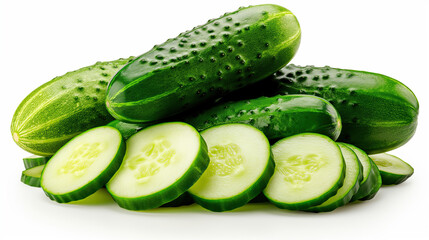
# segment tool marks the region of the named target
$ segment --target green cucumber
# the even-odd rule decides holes
[[[304,210],[323,203],[336,194],[343,184],[345,173],[345,163],[339,146],[331,139],[323,135],[312,133],[303,133],[280,140],[272,146],[275,164],[275,172],[263,192],[270,202],[280,208],[295,210]]]
[[[210,20],[205,24],[194,28],[153,48],[122,68],[113,78],[108,86],[107,107],[110,113],[117,119],[127,122],[150,122],[166,118],[205,103],[211,102],[227,93],[263,79],[287,64],[295,54],[299,46],[301,33],[299,24],[295,16],[288,10],[280,6],[267,4],[242,8],[234,12],[225,14],[219,18]]]
[[[369,156],[377,166],[379,169],[382,180],[382,184],[385,185],[399,184],[403,182],[413,175],[414,171],[411,165],[410,165],[401,159],[393,155],[385,153],[381,153],[379,154],[371,155]]]
[[[362,165],[363,169],[363,178],[360,183],[359,191],[353,196],[351,201],[362,200],[368,200],[375,196],[381,185],[380,176],[378,169],[376,166],[366,153],[361,149],[355,146],[350,144],[342,143],[354,151]]]
[[[202,136],[207,143],[210,160],[209,166],[200,178],[189,190],[196,203],[209,210],[218,212],[231,210],[243,206],[260,193],[266,186],[274,171],[274,164],[269,142],[265,135],[257,129],[251,126],[244,124],[226,124],[207,129],[201,132]]]
[[[106,188],[120,207],[130,210],[142,210],[155,208],[172,201],[184,193],[195,183],[205,170],[209,164],[209,160],[206,143],[197,131],[191,126],[185,123],[177,122],[168,122],[151,126],[140,131],[129,138],[126,143],[127,147],[126,153],[122,165],[110,181],[106,184]]]
[[[77,70],[55,78],[39,87],[30,93],[20,104],[16,110],[12,120],[11,131],[14,141],[23,149],[34,154],[44,156],[51,156],[62,146],[75,136],[91,128],[104,125],[113,120],[113,119],[107,111],[105,105],[106,90],[109,80],[118,70],[133,58],[129,58],[108,62],[99,62],[94,65]]]
[[[87,197],[95,192],[106,184],[114,174],[120,166],[125,153],[125,144],[118,130],[112,127],[102,126],[88,130],[72,139],[59,150],[46,164],[41,177],[41,186],[47,196],[52,200],[62,203],[79,200]]]
[[[26,169],[27,169],[41,165],[47,164],[45,163],[51,158],[46,156],[41,156],[34,155],[24,158],[23,159],[24,164],[25,168]]]
[[[121,134],[125,140],[126,140],[139,131],[149,126],[153,125],[154,124],[146,123],[139,123],[141,124],[133,123],[126,123],[118,120],[114,120],[109,123],[105,126],[110,126],[115,128],[120,131]]]
[[[21,182],[22,182],[27,185],[35,187],[40,187],[40,181],[41,175],[45,165],[43,164],[41,165],[35,166],[27,169],[22,172],[21,178]]]
[[[178,207],[193,204],[194,202],[193,198],[192,197],[188,192],[185,192],[178,197],[172,201],[161,205],[161,207]]]
[[[346,167],[344,182],[341,188],[337,191],[336,195],[333,196],[326,201],[319,205],[305,209],[305,211],[320,212],[325,212],[332,211],[339,207],[346,205],[352,198],[359,188],[362,177],[362,173],[363,169],[361,164],[358,158],[354,152],[344,144],[338,143],[345,161]]]
[[[269,139],[273,141],[304,132],[310,132],[323,134],[335,140],[339,135],[341,131],[341,121],[340,116],[336,110],[330,103],[323,99],[318,97],[305,95],[289,95],[287,96],[261,97],[256,99],[244,100],[241,101],[221,103],[206,110],[195,114],[184,117],[184,121],[195,127],[200,131],[204,130],[213,126],[229,123],[243,123],[252,125],[262,131]]]
[[[343,127],[339,140],[357,146],[369,154],[379,153],[394,149],[406,143],[413,135],[416,129],[419,107],[418,101],[412,91],[399,81],[387,76],[375,73],[326,67],[301,66],[289,65],[261,82],[235,93],[232,97],[251,98],[262,96],[271,96],[279,94],[306,94],[319,96],[331,102],[341,115]]]

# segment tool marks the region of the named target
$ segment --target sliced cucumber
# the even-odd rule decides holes
[[[209,159],[205,142],[196,129],[187,124],[179,122],[169,122],[155,125],[146,128],[131,136],[127,141],[127,150],[122,164],[120,168],[106,186],[109,192],[120,207],[131,210],[144,210],[158,207],[177,198],[191,187],[195,183],[205,170],[209,163]]]
[[[194,202],[192,196],[187,192],[185,192],[182,194],[177,198],[170,202],[164,204],[160,207],[178,207],[193,204]]]
[[[83,199],[95,192],[107,183],[119,167],[125,152],[125,145],[119,131],[113,127],[104,126],[91,129],[75,137],[60,149],[47,163],[41,177],[41,185],[44,191],[49,198],[58,202],[63,203]]]
[[[352,150],[343,144],[339,143],[340,148],[346,165],[346,171],[343,185],[337,192],[337,193],[326,201],[319,205],[309,208],[304,211],[321,212],[325,212],[332,211],[348,203],[352,198],[354,194],[358,191],[360,182],[362,178],[362,173],[363,169],[361,164],[356,155]]]
[[[369,200],[373,198],[378,192],[381,187],[382,183],[382,179],[381,175],[377,166],[372,160],[370,157],[371,164],[372,166],[371,170],[371,174],[374,175],[376,180],[371,190],[368,195],[360,199],[361,200]]]
[[[46,156],[41,156],[34,155],[24,158],[23,159],[24,165],[26,170],[27,169],[32,168],[37,166],[46,164],[46,162],[51,158]]]
[[[41,175],[45,165],[40,165],[30,168],[27,169],[22,172],[21,178],[21,182],[30,186],[36,187],[40,187],[40,181]]]
[[[265,135],[259,130],[249,125],[248,124],[226,124],[212,127],[201,132],[201,134],[207,143],[209,151],[210,160],[210,164],[207,170],[195,184],[189,189],[189,193],[193,196],[195,202],[203,207],[212,211],[226,211],[234,209],[244,205],[259,194],[264,189],[268,182],[274,171],[274,163],[272,159],[269,142]]]
[[[362,165],[363,169],[363,179],[361,180],[359,189],[357,193],[352,197],[351,201],[360,200],[370,200],[364,198],[368,197],[372,197],[369,195],[376,193],[379,188],[379,175],[378,171],[372,161],[369,157],[364,151],[357,147],[350,144],[342,143],[351,149],[355,153]]]
[[[295,210],[303,210],[321,204],[336,194],[337,190],[342,186],[345,173],[345,163],[342,154],[338,145],[329,138],[323,135],[311,133],[304,133],[282,139],[273,145],[272,149],[276,166],[275,172],[264,191],[264,193],[268,200],[280,208]]]
[[[380,154],[376,154],[368,156],[372,159],[379,169],[382,180],[382,184],[385,185],[399,184],[403,182],[409,178],[414,173],[414,169],[407,163],[401,159],[391,154],[382,153]]]

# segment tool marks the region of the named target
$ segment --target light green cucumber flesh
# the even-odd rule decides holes
[[[208,145],[208,152],[210,159],[210,165],[200,178],[189,190],[196,203],[209,210],[218,212],[231,210],[243,206],[260,193],[266,186],[274,171],[274,164],[271,153],[269,141],[262,132],[251,126],[244,124],[225,124],[206,129],[200,133]]]
[[[44,165],[40,165],[30,168],[29,168],[23,171],[21,177],[21,182],[22,182],[27,185],[35,187],[40,187],[40,181],[41,175],[45,165],[43,164]]]
[[[414,171],[413,167],[398,157],[390,154],[385,153],[370,155],[368,156],[372,159],[379,169],[382,180],[382,184],[385,185],[399,184],[403,182],[413,175]]]
[[[259,81],[273,73],[288,63],[296,53],[300,43],[301,32],[299,24],[295,16],[289,10],[277,5],[265,4],[254,6],[245,7],[207,22],[162,43],[138,57],[124,67],[114,76],[109,84],[106,104],[109,111],[115,118],[127,122],[150,122],[157,121],[214,101],[218,98],[252,83]]]
[[[353,196],[359,189],[360,181],[362,178],[362,166],[358,158],[354,152],[350,148],[340,143],[338,143],[345,161],[346,167],[344,182],[341,188],[337,192],[337,193],[326,201],[319,205],[305,209],[305,211],[320,212],[325,212],[332,211],[339,207],[346,205],[350,201]]]
[[[99,62],[93,65],[76,70],[55,78],[39,87],[30,93],[19,105],[14,114],[11,125],[11,133],[14,141],[23,149],[31,153],[42,156],[52,156],[55,152],[72,138],[81,133],[89,129],[109,123],[113,118],[106,109],[105,102],[107,85],[114,74],[133,58],[126,59],[119,59],[114,61],[104,62]]]
[[[46,162],[51,158],[46,156],[41,156],[33,155],[25,158],[23,158],[23,162],[26,170],[27,169],[32,168],[37,166],[46,164]]]
[[[275,168],[275,172],[264,191],[263,191],[268,200],[278,207],[293,210],[304,210],[323,203],[336,194],[338,190],[343,184],[345,173],[345,163],[339,147],[333,140],[323,135],[311,133],[303,133],[286,138],[279,141],[272,146],[272,150],[274,155]]]
[[[195,183],[205,170],[209,164],[209,160],[206,144],[196,129],[186,123],[178,122],[168,122],[151,126],[140,131],[129,138],[126,143],[127,149],[122,165],[110,181],[106,184],[106,188],[120,207],[131,210],[142,210],[156,208],[174,200],[184,193]]]
[[[75,137],[60,149],[47,163],[42,174],[41,181],[41,185],[46,195],[51,199],[60,203],[64,203],[79,200],[87,197],[105,185],[110,179],[120,166],[123,157],[125,153],[125,144],[118,130],[112,127],[103,126],[91,129]]]

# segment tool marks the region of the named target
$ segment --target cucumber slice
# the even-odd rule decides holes
[[[41,177],[41,186],[48,197],[53,200],[62,203],[83,199],[95,192],[106,184],[120,166],[125,152],[125,144],[119,131],[113,127],[103,126],[91,129],[75,137],[60,149],[47,163]]]
[[[46,164],[46,162],[51,158],[46,156],[41,156],[34,155],[24,158],[23,159],[24,165],[26,170],[27,169],[32,168],[37,166]]]
[[[357,193],[353,196],[351,201],[360,200],[370,200],[364,197],[370,197],[370,195],[376,193],[379,188],[379,175],[378,171],[372,161],[369,157],[364,151],[357,147],[352,144],[342,143],[351,149],[355,153],[362,165],[363,169],[363,179],[361,180],[359,189]]]
[[[40,187],[40,181],[41,175],[45,165],[40,165],[30,168],[27,169],[22,172],[21,178],[21,182],[22,182],[27,185],[35,187]]]
[[[369,200],[373,198],[377,193],[381,187],[382,183],[382,180],[381,175],[377,166],[372,160],[370,157],[371,164],[372,166],[371,170],[371,174],[374,175],[376,180],[369,194],[361,199],[359,200]]]
[[[272,159],[269,142],[265,135],[259,130],[249,125],[243,124],[224,124],[206,129],[200,133],[207,143],[209,151],[210,160],[210,164],[207,170],[201,177],[189,190],[196,203],[207,209],[218,212],[231,210],[244,205],[259,194],[264,189],[268,182],[274,171],[274,163]]]
[[[185,192],[182,194],[177,198],[170,202],[164,204],[160,207],[178,207],[193,204],[194,202],[192,196],[187,192]]]
[[[321,212],[325,212],[332,211],[339,207],[343,206],[349,202],[352,198],[354,194],[358,191],[363,169],[361,164],[356,155],[352,150],[343,144],[338,143],[345,161],[346,167],[346,171],[343,185],[342,186],[333,197],[329,198],[328,200],[321,204],[310,208],[304,211]]]
[[[185,123],[179,122],[169,122],[155,125],[146,128],[131,136],[127,141],[127,150],[122,164],[120,168],[106,186],[109,192],[120,207],[131,210],[142,210],[156,208],[177,198],[191,187],[195,183],[205,170],[209,163],[209,158],[207,152],[207,147],[203,139],[195,128]]]
[[[382,180],[382,184],[385,185],[399,184],[403,182],[409,178],[414,173],[414,169],[407,163],[401,159],[391,154],[382,153],[380,154],[376,154],[368,156],[372,159],[379,169]]]
[[[276,166],[275,172],[265,190],[264,193],[268,200],[280,208],[295,210],[303,210],[321,204],[336,194],[337,190],[342,186],[345,173],[345,163],[339,147],[333,140],[323,135],[311,133],[304,133],[282,139],[273,145],[272,149]]]

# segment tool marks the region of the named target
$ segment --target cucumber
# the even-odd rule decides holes
[[[393,155],[385,153],[381,153],[379,154],[375,154],[369,156],[377,166],[379,169],[382,180],[382,184],[385,185],[399,184],[403,182],[413,175],[414,171],[411,165],[410,165],[401,159]]]
[[[34,155],[24,158],[23,159],[24,165],[26,170],[27,169],[32,168],[37,166],[46,164],[46,162],[51,158],[46,156],[41,156]]]
[[[41,179],[41,186],[47,196],[52,200],[62,203],[84,199],[95,192],[106,184],[117,170],[121,163],[125,153],[125,144],[118,130],[112,127],[102,126],[88,130],[72,139],[59,150],[47,163],[43,171]]]
[[[207,129],[201,132],[202,136],[207,143],[210,160],[209,166],[201,177],[189,190],[196,203],[209,210],[218,212],[231,210],[243,206],[256,196],[264,189],[268,182],[274,171],[274,164],[271,153],[269,141],[262,132],[251,126],[244,124],[226,124]]]
[[[35,166],[27,169],[22,172],[21,178],[21,182],[22,182],[27,185],[35,187],[40,187],[40,181],[41,175],[45,165],[43,164],[41,165]]]
[[[357,146],[369,154],[379,153],[394,149],[404,144],[413,136],[416,129],[419,107],[418,101],[412,91],[399,81],[387,76],[375,73],[326,67],[301,66],[289,65],[261,82],[235,93],[231,97],[250,98],[262,96],[271,96],[279,94],[306,94],[319,96],[331,102],[341,115],[343,127],[339,140]]]
[[[193,204],[194,202],[192,196],[187,192],[185,192],[178,197],[172,201],[161,205],[161,207],[178,207]]]
[[[207,129],[214,126],[229,123],[243,123],[252,125],[262,131],[269,139],[273,141],[304,132],[310,132],[323,134],[335,140],[339,135],[341,131],[341,121],[340,116],[336,110],[330,103],[323,99],[318,97],[305,95],[289,95],[286,96],[262,97],[254,99],[221,103],[206,110],[186,117],[184,117],[184,121],[192,125],[200,131]]]
[[[326,201],[319,205],[305,209],[305,211],[320,212],[325,212],[332,211],[339,207],[346,205],[352,198],[354,194],[358,191],[362,177],[362,173],[363,169],[361,164],[358,158],[354,152],[349,148],[345,145],[338,143],[345,161],[346,167],[344,182],[341,188],[337,191],[336,195],[333,196]]]
[[[107,125],[115,128],[120,131],[121,134],[125,140],[126,140],[139,131],[149,126],[154,125],[150,123],[142,123],[138,124],[134,123],[126,123],[118,120],[114,120],[107,124]]]
[[[275,164],[275,172],[263,192],[270,202],[280,208],[295,210],[304,210],[323,203],[336,194],[338,190],[343,184],[345,173],[345,163],[339,146],[331,139],[323,135],[312,133],[303,133],[280,140],[272,146]]]
[[[381,185],[380,176],[378,169],[376,166],[366,153],[361,149],[355,146],[350,144],[342,143],[354,151],[363,167],[363,178],[360,183],[359,191],[353,196],[351,201],[362,200],[368,200],[375,196]]]
[[[195,183],[205,170],[209,164],[209,160],[206,144],[198,132],[191,126],[185,123],[177,122],[167,122],[148,127],[130,137],[126,142],[127,148],[123,163],[112,179],[106,184],[106,188],[120,207],[130,210],[142,210],[156,208],[177,198],[184,193]]]
[[[205,103],[209,103],[227,93],[263,79],[287,64],[295,54],[299,46],[301,33],[299,24],[295,16],[288,10],[280,6],[267,4],[247,7],[211,20],[159,45],[155,45],[153,49],[143,54],[121,69],[113,78],[108,86],[107,107],[110,113],[117,119],[127,122],[150,122],[166,118]]]
[[[80,69],[55,78],[39,87],[30,93],[20,104],[16,110],[12,120],[11,131],[14,141],[23,149],[34,154],[44,156],[51,156],[62,146],[75,136],[91,128],[107,124],[113,119],[107,111],[105,105],[106,90],[108,82],[113,75],[132,58],[127,58],[109,62],[99,62],[91,66]]]

